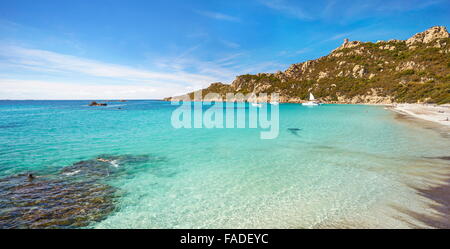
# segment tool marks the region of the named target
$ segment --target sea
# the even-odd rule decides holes
[[[438,125],[400,115],[382,106],[329,104],[311,107],[294,104],[281,104],[277,105],[279,126],[278,136],[273,139],[261,139],[262,128],[178,128],[173,126],[172,115],[181,105],[165,101],[149,100],[109,101],[107,106],[89,106],[90,101],[84,100],[69,101],[3,100],[0,104],[0,228],[401,228],[438,227],[450,221],[440,209],[438,190],[447,184],[450,170],[450,132]],[[202,112],[214,107],[204,106]],[[250,110],[248,105],[238,108]]]

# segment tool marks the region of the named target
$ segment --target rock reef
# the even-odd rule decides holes
[[[32,178],[27,174],[21,174],[0,178],[0,228],[6,229],[17,228],[74,228],[87,226],[93,222],[101,220],[115,210],[115,201],[118,195],[117,189],[104,182],[109,177],[117,177],[125,172],[125,167],[135,167],[153,159],[147,155],[100,155],[95,158],[77,162],[70,166],[65,167],[55,174],[41,176],[35,173]]]

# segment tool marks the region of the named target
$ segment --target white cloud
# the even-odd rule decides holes
[[[10,66],[15,66],[43,72],[73,72],[93,76],[100,77],[119,78],[125,80],[143,81],[150,80],[162,80],[180,84],[201,81],[211,81],[212,77],[198,74],[192,74],[183,72],[175,74],[171,73],[154,72],[121,65],[104,63],[102,62],[52,52],[43,50],[20,48],[22,47],[5,47],[0,50],[0,57],[5,58]]]
[[[187,88],[200,88],[214,82],[222,80],[212,73],[190,73],[185,70],[177,70],[173,67],[165,67],[164,70],[153,71],[121,65],[107,63],[44,50],[30,49],[14,46],[0,46],[0,72],[9,79],[24,80],[31,77],[40,80],[38,85],[42,88],[36,88],[31,92],[24,87],[35,86],[27,81],[18,81],[18,83],[28,83],[22,87],[15,87],[8,90],[14,84],[6,84],[5,80],[1,81],[0,95],[4,98],[13,98],[22,90],[30,98],[34,98],[31,93],[36,93],[35,97],[40,97],[39,91],[46,92],[65,89],[55,86],[59,83],[70,87],[77,85],[81,88],[86,89],[86,97],[81,96],[74,90],[71,99],[83,97],[83,98],[99,97],[104,94],[106,98],[114,94],[108,94],[111,89],[116,91],[118,95],[126,95],[122,97],[142,98],[142,93],[125,92],[125,89],[140,89],[150,98],[159,98],[181,93]],[[57,79],[58,83],[48,81],[45,85],[41,78],[49,78]],[[86,77],[91,82],[95,82],[91,87],[85,81]],[[7,92],[13,94],[8,97]],[[45,87],[52,87],[46,90]]]
[[[211,18],[219,20],[235,22],[240,22],[240,19],[236,17],[221,13],[208,11],[201,11],[197,10],[195,12],[201,15]]]
[[[230,83],[236,76],[249,73],[273,72],[284,69],[286,65],[271,61],[253,62],[253,60],[248,60],[250,55],[241,51],[240,53],[229,54],[218,59],[208,61],[195,59],[197,58],[188,57],[172,59],[167,58],[163,59],[158,59],[157,61],[160,67],[167,67],[183,71],[189,69],[205,75],[212,75],[221,80],[217,80],[226,83]],[[200,88],[210,84],[198,86]]]
[[[154,66],[152,71],[128,66],[108,63],[43,50],[26,48],[14,46],[0,46],[0,99],[126,99],[159,98],[184,94],[188,92],[206,87],[213,82],[231,83],[235,76],[242,74],[275,71],[286,66],[271,62],[253,63],[244,59],[249,59],[248,55],[242,52],[224,55],[218,59],[202,60],[187,55],[198,47],[193,47],[180,55],[172,58],[154,58]]]
[[[201,60],[191,57],[178,57],[173,59],[169,58],[161,58],[157,59],[157,64],[162,68],[167,68],[176,71],[183,71],[190,70],[195,71],[203,75],[214,75],[215,81],[209,81],[208,83],[219,81],[223,81],[227,82],[231,80],[236,74],[236,70],[233,70],[233,67],[230,67],[234,62],[230,60],[221,60],[223,59],[209,61]]]
[[[1,88],[0,93],[0,99],[44,99],[49,100],[54,99],[58,100],[65,99],[148,99],[155,98],[158,93],[171,94],[166,88],[161,88],[144,85],[113,85],[79,84],[60,82],[43,81],[31,80],[0,79],[0,84]]]

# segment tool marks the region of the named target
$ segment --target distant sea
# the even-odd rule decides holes
[[[89,101],[0,101],[0,218],[0,228],[55,227],[122,228],[313,228],[380,227],[385,228],[408,227],[433,227],[439,214],[433,206],[436,202],[424,194],[445,183],[450,167],[448,159],[450,144],[449,134],[427,123],[423,124],[400,116],[380,106],[350,105],[324,105],[316,107],[304,107],[298,104],[280,104],[280,133],[277,139],[260,140],[260,129],[176,129],[171,126],[171,113],[176,107],[165,101],[135,100],[124,102],[109,102],[107,107],[88,107]]]

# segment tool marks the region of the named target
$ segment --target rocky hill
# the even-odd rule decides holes
[[[417,34],[406,40],[395,40],[372,42],[349,41],[346,38],[342,45],[334,50],[328,55],[317,59],[291,65],[287,70],[274,73],[261,73],[254,75],[238,75],[231,85],[220,83],[213,83],[208,88],[201,90],[203,95],[211,92],[220,93],[223,97],[225,93],[279,93],[281,102],[304,102],[311,91],[317,98],[326,103],[366,103],[379,104],[402,103],[450,103],[450,36],[446,28],[442,26],[437,26]],[[181,99],[182,96],[165,99]],[[194,93],[189,93],[191,99]]]

